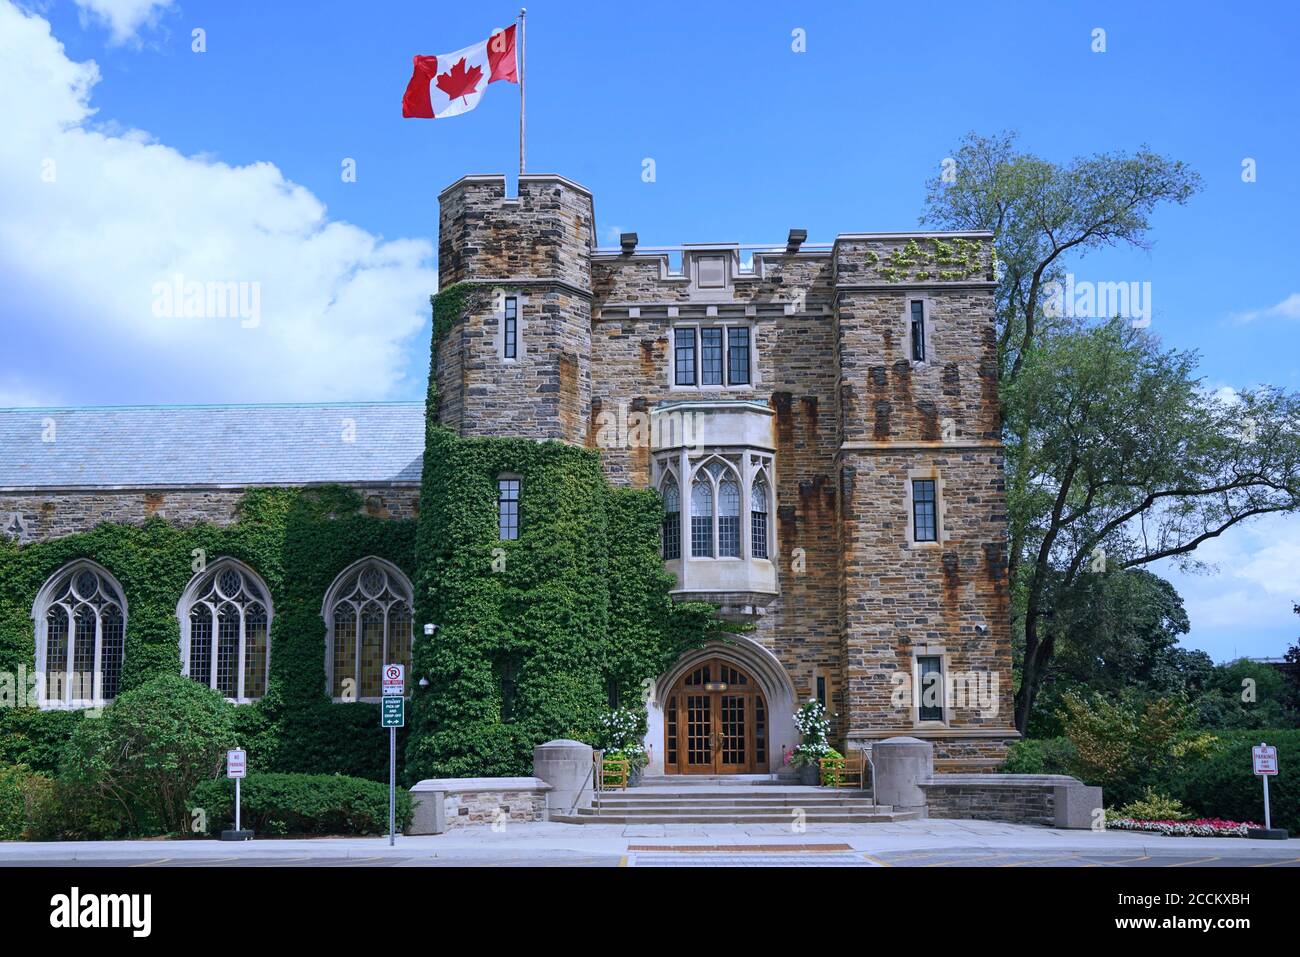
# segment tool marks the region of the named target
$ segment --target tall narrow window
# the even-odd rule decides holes
[[[912,355],[913,361],[922,362],[926,360],[924,310],[924,301],[916,300],[911,302],[911,319],[910,324]]]
[[[93,706],[113,700],[117,694],[124,656],[125,603],[118,585],[105,570],[89,561],[78,561],[56,573],[39,592],[33,612],[37,627],[35,655],[38,669],[44,674],[43,705]]]
[[[663,494],[665,514],[662,532],[663,556],[667,561],[681,558],[681,510],[680,491],[675,478],[669,477],[663,486]]]
[[[500,478],[498,482],[498,497],[499,539],[504,540],[517,540],[519,532],[519,502],[520,480],[511,478]]]
[[[696,385],[696,362],[695,357],[696,345],[694,328],[679,328],[674,329],[675,359],[675,385]]]
[[[827,704],[826,697],[826,679],[824,675],[818,675],[816,678],[816,696],[817,700],[824,708]]]
[[[726,478],[720,482],[718,490],[719,534],[719,556],[740,558],[740,521],[741,507],[739,487],[734,479]]]
[[[507,655],[498,659],[496,663],[497,678],[500,692],[500,715],[502,723],[510,723],[514,720],[518,683],[518,661],[513,655]]]
[[[728,382],[732,385],[750,384],[750,348],[749,329],[745,327],[732,327],[727,330],[728,338]]]
[[[917,669],[919,681],[918,720],[925,721],[944,721],[944,694],[942,670],[942,660],[940,656],[922,656],[917,658]]]
[[[912,481],[913,538],[917,542],[932,542],[937,540],[936,482],[932,479],[917,479]]]
[[[506,297],[504,304],[503,351],[504,358],[512,359],[517,357],[518,301],[516,297]]]
[[[182,661],[184,674],[236,701],[249,701],[265,695],[270,652],[270,603],[265,584],[252,572],[229,559],[223,559],[195,578],[187,588],[180,605],[182,628]]]
[[[711,483],[706,475],[700,473],[693,482],[691,496],[691,557],[714,557],[713,541],[713,495]]]
[[[768,509],[767,483],[760,477],[754,481],[751,490],[751,557],[765,559],[769,558]]]
[[[700,330],[701,340],[701,385],[721,385],[723,381],[723,330],[719,327],[705,327]]]
[[[372,557],[353,564],[340,573],[326,594],[322,615],[327,623],[329,652],[326,656],[330,694],[337,701],[378,700],[381,695],[381,674],[383,666],[391,663],[409,665],[413,638],[410,583],[392,563]]]

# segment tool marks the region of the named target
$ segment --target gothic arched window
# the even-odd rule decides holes
[[[44,677],[39,699],[40,704],[51,707],[97,707],[113,700],[117,695],[123,665],[127,606],[120,585],[106,569],[90,560],[79,560],[65,566],[48,579],[37,595],[32,614],[35,624],[37,672]]]
[[[691,499],[691,557],[713,557],[714,553],[713,495],[712,484],[708,476],[701,472],[697,474],[692,484]]]
[[[360,560],[347,568],[337,577],[327,593],[322,611],[327,627],[326,665],[329,694],[337,701],[378,700],[381,696],[381,669],[386,664],[401,664],[409,669],[413,637],[412,622],[412,588],[406,576],[392,563],[373,557]]]
[[[665,514],[662,532],[663,556],[667,561],[681,558],[681,502],[680,491],[675,478],[669,475],[662,487]]]
[[[270,654],[270,629],[272,610],[268,589],[260,577],[243,563],[223,557],[195,576],[187,587],[178,606],[181,634],[182,673],[239,703],[254,700],[265,694]]]
[[[754,479],[751,489],[751,557],[765,559],[769,558],[768,506],[767,484],[763,477]]]
[[[718,520],[719,556],[740,558],[741,554],[741,505],[740,486],[729,474],[718,483]]]

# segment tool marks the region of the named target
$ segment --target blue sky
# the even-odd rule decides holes
[[[518,14],[513,4],[188,2],[184,0],[67,0],[0,3],[0,268],[7,299],[0,405],[410,398],[423,394],[438,190],[467,172],[515,172],[518,90],[494,83],[476,112],[443,121],[402,120],[399,105],[414,53],[445,53],[477,41]],[[1019,130],[1023,146],[1053,160],[1147,144],[1198,169],[1206,188],[1186,206],[1157,214],[1151,250],[1113,249],[1071,263],[1078,279],[1150,281],[1156,331],[1170,346],[1200,349],[1207,386],[1218,388],[1270,383],[1300,389],[1300,254],[1293,234],[1300,209],[1300,98],[1295,94],[1300,15],[1292,4],[981,3],[654,4],[532,2],[528,18],[529,170],[567,175],[594,190],[601,243],[632,229],[648,244],[706,241],[778,242],[796,225],[821,242],[840,232],[915,227],[925,183],[966,131]],[[1279,654],[1300,629],[1289,603],[1300,598],[1300,519],[1285,519],[1229,534],[1202,553],[1217,573],[1192,577],[1170,570],[1194,618],[1190,643],[1218,657]],[[179,273],[191,278],[261,282],[263,323],[161,321],[149,312],[153,283]],[[1092,52],[1093,29],[1105,29],[1106,52]],[[206,53],[191,51],[193,29],[205,31]],[[1257,181],[1242,182],[1244,159],[1255,160]],[[656,182],[641,180],[644,159],[655,160]],[[807,52],[792,51],[793,30],[804,30]],[[340,177],[345,159],[356,161],[356,182]]]

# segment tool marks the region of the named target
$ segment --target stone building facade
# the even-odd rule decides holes
[[[799,741],[788,715],[810,697],[826,703],[836,744],[856,748],[900,732],[933,740],[942,770],[975,770],[999,763],[1013,730],[1004,488],[998,414],[992,244],[988,233],[846,233],[814,247],[795,229],[784,246],[751,249],[723,243],[643,250],[629,234],[618,248],[598,249],[592,195],[559,175],[524,175],[511,198],[503,176],[465,176],[440,194],[440,286],[465,285],[468,307],[438,343],[436,369],[443,423],[465,435],[526,435],[598,448],[611,482],[659,489],[666,501],[665,558],[681,597],[710,600],[747,627],[730,643],[690,654],[649,688],[651,771],[765,771]]]
[[[998,417],[991,236],[981,233],[846,233],[825,244],[810,244],[794,229],[784,245],[756,248],[720,243],[644,249],[628,234],[618,248],[598,248],[592,194],[559,175],[525,175],[511,197],[501,175],[464,176],[440,194],[439,285],[465,290],[465,309],[437,334],[435,374],[441,423],[463,436],[523,436],[597,448],[611,483],[659,489],[665,500],[664,555],[678,597],[711,601],[740,626],[731,640],[689,652],[646,688],[652,773],[760,773],[777,771],[800,740],[791,715],[809,698],[825,703],[837,747],[859,748],[904,733],[933,741],[939,771],[980,771],[998,764],[1013,738],[1005,493]],[[57,537],[110,521],[232,522],[245,489],[261,485],[345,484],[361,492],[369,515],[415,517],[424,437],[424,405],[418,402],[194,408],[0,410],[0,532],[26,542]]]

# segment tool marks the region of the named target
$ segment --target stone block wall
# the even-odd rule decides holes
[[[182,527],[206,521],[222,527],[236,521],[238,504],[247,488],[197,488],[137,489],[33,490],[0,492],[0,519],[7,523],[14,512],[20,515],[25,530],[24,541],[41,541],[90,530],[104,522],[139,524],[156,515]],[[381,486],[353,486],[364,499],[364,513],[381,518],[405,519],[417,516],[419,485],[388,484]]]
[[[546,794],[551,788],[546,782],[534,777],[469,778],[429,779],[418,782],[411,790],[413,801],[417,803],[431,800],[443,802],[446,828],[499,823],[542,821],[546,820]]]
[[[435,373],[440,391],[439,420],[462,435],[526,436],[584,443],[591,403],[591,291],[590,256],[594,233],[592,198],[585,189],[557,176],[521,176],[518,197],[506,198],[504,177],[480,176],[463,178],[440,195],[439,288],[463,282],[475,286],[464,312],[436,345]],[[501,348],[504,297],[519,299],[517,356],[506,359]]]

